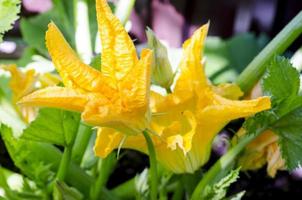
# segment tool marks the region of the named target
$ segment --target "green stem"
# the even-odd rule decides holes
[[[92,134],[92,129],[91,127],[81,123],[76,137],[75,142],[73,146],[72,157],[73,162],[79,165],[80,164],[82,160],[87,147],[91,136]]]
[[[205,190],[206,186],[214,180],[215,180],[218,175],[219,174],[225,170],[233,161],[239,153],[243,150],[246,145],[250,143],[253,139],[259,135],[262,131],[260,131],[256,134],[251,135],[247,134],[242,138],[240,140],[238,144],[236,145],[217,161],[204,176],[200,182],[198,184],[193,193],[191,200],[198,200],[203,199],[203,193]]]
[[[82,59],[85,63],[90,63],[92,56],[91,36],[90,33],[89,24],[88,5],[87,0],[73,0],[74,8],[74,16],[75,36],[75,44],[77,52]]]
[[[100,159],[99,162],[99,167],[98,171],[99,173],[97,178],[92,188],[91,189],[91,199],[93,200],[97,200],[101,198],[103,190],[104,189],[109,177],[113,170],[116,163],[116,155],[115,153],[111,153],[109,156],[104,159]]]
[[[111,191],[113,194],[122,199],[133,199],[135,196],[136,191],[135,186],[135,177],[129,180],[125,182],[124,182],[113,189]]]
[[[238,78],[236,82],[244,92],[248,92],[256,83],[260,79],[264,72],[267,64],[275,55],[283,53],[302,32],[302,10],[295,18],[291,20],[291,22],[287,24],[277,36],[262,50],[245,69]]]
[[[183,198],[184,193],[184,189],[183,185],[181,181],[178,181],[177,186],[173,194],[172,199],[173,200],[182,200]]]
[[[57,176],[56,176],[58,180],[63,181],[65,180],[67,171],[68,170],[71,159],[72,149],[70,146],[66,146],[64,150],[64,151],[61,162],[60,161],[60,165],[58,169]]]
[[[170,87],[169,88],[165,88],[165,89],[167,93],[168,94],[172,93],[172,91]]]
[[[148,148],[149,157],[150,167],[150,172],[151,188],[150,199],[153,200],[157,200],[157,164],[156,155],[153,143],[150,136],[149,135],[147,131],[143,131],[143,134],[145,138]]]

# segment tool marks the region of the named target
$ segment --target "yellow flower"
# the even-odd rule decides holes
[[[138,134],[148,126],[149,116],[150,65],[151,65],[152,52],[146,49],[142,51],[140,61],[137,57],[135,46],[120,21],[112,13],[106,1],[107,0],[97,0],[96,3],[98,26],[102,42],[101,71],[96,70],[82,62],[66,41],[61,33],[54,23],[50,23],[46,36],[46,44],[54,64],[62,79],[65,87],[49,87],[31,94],[23,98],[19,103],[24,105],[55,107],[69,110],[82,112],[82,120],[92,125],[111,127],[128,134]]]
[[[244,151],[239,158],[238,165],[240,165],[242,170],[256,170],[262,167],[267,164],[267,172],[270,177],[275,177],[277,171],[285,169],[285,162],[282,157],[280,149],[278,145],[278,136],[270,130],[267,130],[262,133],[255,139],[251,143],[247,145]],[[248,98],[252,99],[258,97],[262,95],[260,84],[258,83],[253,89],[250,94]],[[245,134],[245,130],[243,128],[236,134],[240,137]]]
[[[31,122],[35,117],[37,113],[37,109],[29,106],[16,106],[16,103],[22,98],[37,89],[48,86],[52,86],[57,84],[61,81],[56,75],[49,73],[37,74],[34,69],[24,70],[23,71],[15,65],[11,64],[12,65],[1,65],[0,68],[1,69],[8,71],[11,75],[9,83],[12,91],[12,102],[18,112],[26,123]],[[37,85],[40,83],[40,86]]]
[[[158,161],[168,169],[176,173],[193,173],[209,159],[211,145],[214,137],[228,122],[234,119],[250,116],[260,111],[270,108],[270,99],[267,97],[261,97],[255,100],[244,101],[230,100],[238,98],[242,93],[236,86],[227,84],[219,87],[212,86],[205,76],[202,59],[202,53],[205,39],[207,34],[208,23],[196,31],[191,38],[184,43],[183,48],[183,55],[179,67],[181,71],[178,79],[172,93],[165,96],[152,92],[151,97],[152,118],[150,127],[155,133],[151,136],[154,143]],[[142,135],[124,137],[122,133],[109,128],[100,128],[98,134],[95,146],[95,150],[96,154],[102,157],[106,157],[111,151],[117,148],[122,144],[122,148],[129,148],[148,153],[146,144]],[[224,93],[220,95],[222,88]],[[222,96],[230,98],[228,99]]]

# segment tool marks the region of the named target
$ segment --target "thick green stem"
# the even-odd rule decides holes
[[[274,55],[283,53],[302,32],[302,11],[293,19],[292,19],[290,23],[286,25],[280,33],[261,51],[245,69],[238,78],[236,82],[244,92],[248,92],[256,83],[260,79],[264,72],[267,64],[273,57]]]
[[[82,124],[80,124],[78,132],[76,138],[73,148],[72,155],[72,159],[76,164],[80,164],[82,160],[87,147],[91,136],[92,134],[92,128],[89,126]]]
[[[73,1],[74,5],[74,15],[75,35],[75,44],[77,52],[81,58],[85,63],[90,63],[92,56],[91,36],[90,33],[89,24],[88,5],[87,0],[75,0]]]
[[[150,136],[149,135],[147,131],[143,131],[143,134],[145,138],[148,148],[149,157],[150,167],[150,176],[151,186],[150,199],[153,200],[157,200],[157,164],[156,155],[153,143]]]
[[[65,180],[66,174],[69,167],[69,165],[71,161],[71,155],[72,151],[70,146],[66,146],[68,147],[65,147],[63,155],[61,160],[60,165],[58,169],[57,176],[56,176],[58,180],[63,181]]]
[[[240,152],[244,149],[244,147],[252,141],[260,132],[258,134],[250,135],[247,134],[242,138],[241,139],[237,145],[236,145],[231,149],[214,164],[210,169],[204,176],[195,189],[192,196],[191,200],[198,200],[203,199],[203,193],[205,190],[206,186],[214,180],[218,174],[219,174],[229,166]]]
[[[113,170],[116,163],[116,155],[115,153],[111,153],[109,156],[104,159],[100,159],[99,162],[99,167],[98,171],[99,173],[97,178],[92,188],[91,189],[91,199],[93,200],[97,200],[101,198],[103,189],[104,189],[109,177]]]

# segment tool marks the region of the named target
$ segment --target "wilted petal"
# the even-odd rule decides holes
[[[285,169],[285,162],[283,158],[282,157],[280,149],[277,142],[275,142],[268,146],[267,153],[267,172],[271,177],[275,177],[276,174],[278,170],[282,170]]]
[[[88,98],[86,95],[82,94],[75,90],[68,88],[63,87],[59,87],[53,86],[55,87],[49,87],[42,89],[36,91],[22,98],[18,103],[20,105],[30,106],[49,107],[60,108],[73,111],[77,111],[82,112],[88,100]]]

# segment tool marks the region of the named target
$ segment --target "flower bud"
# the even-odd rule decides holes
[[[151,29],[147,29],[146,34],[147,34],[148,42],[148,47],[153,50],[152,74],[152,80],[153,84],[158,85],[168,90],[169,90],[172,83],[173,83],[174,73],[173,73],[171,65],[168,58],[167,49],[156,37],[152,30]]]

